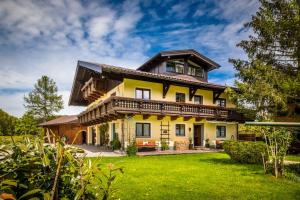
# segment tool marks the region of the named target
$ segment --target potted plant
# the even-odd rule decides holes
[[[209,140],[209,139],[208,137],[205,141],[205,147],[208,148],[210,147]]]
[[[192,137],[189,137],[189,150],[193,150],[193,141]]]

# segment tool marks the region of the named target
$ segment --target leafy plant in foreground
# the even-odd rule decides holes
[[[115,190],[112,186],[118,172],[123,172],[121,168],[108,168],[108,172],[102,170],[101,166],[92,162],[91,160],[87,160],[81,149],[66,145],[63,141],[57,138],[55,146],[51,145],[46,145],[38,138],[31,140],[27,138],[23,143],[4,145],[0,146],[0,197],[14,197],[11,199],[30,199],[35,198],[48,200],[59,199],[108,199]],[[106,188],[102,190],[94,188]]]

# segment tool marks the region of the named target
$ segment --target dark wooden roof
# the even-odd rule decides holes
[[[110,80],[121,81],[125,78],[148,81],[152,82],[167,83],[180,86],[190,87],[192,86],[198,89],[204,89],[218,91],[222,91],[227,87],[211,83],[203,82],[199,80],[184,76],[175,76],[164,74],[160,74],[131,69],[113,66],[112,65],[92,63],[82,61],[78,61],[77,68],[74,79],[70,97],[69,101],[69,105],[79,105],[83,106],[88,105],[88,102],[84,99],[81,91],[80,91],[85,82],[89,80],[91,77],[95,77],[100,78],[103,82]]]
[[[210,71],[212,70],[220,67],[220,65],[207,57],[201,54],[193,49],[188,49],[184,50],[178,50],[166,51],[162,51],[151,58],[138,68],[137,70],[141,70],[143,71],[153,67],[153,63],[156,63],[162,61],[164,58],[169,57],[179,57],[183,56],[188,58],[192,58],[197,60],[201,62],[206,64],[208,71]]]
[[[67,116],[62,116],[57,118],[40,124],[40,126],[53,126],[63,124],[77,124],[75,123],[79,124],[79,121],[77,115],[65,115]]]

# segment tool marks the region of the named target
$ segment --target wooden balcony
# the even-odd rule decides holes
[[[81,89],[81,90],[83,94],[83,98],[89,101],[89,102],[93,102],[94,101],[100,97],[105,93],[105,89],[104,88],[102,83],[101,85],[100,79],[97,79],[92,77],[87,81]]]
[[[140,114],[146,116],[155,115],[159,118],[166,116],[171,116],[172,118],[183,117],[186,119],[194,118],[199,119],[203,119],[203,118],[212,120],[233,121],[243,121],[243,117],[241,114],[237,113],[235,109],[215,106],[201,105],[187,103],[169,102],[165,101],[147,100],[131,98],[113,96],[95,106],[90,108],[83,112],[79,115],[79,119],[80,123],[85,124],[93,124],[105,122],[124,117],[125,114]]]

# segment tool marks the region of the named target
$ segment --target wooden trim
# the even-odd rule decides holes
[[[163,82],[163,98],[165,98],[168,91],[170,87],[170,84],[166,82]]]
[[[177,102],[150,100],[130,98],[124,97],[112,96],[94,106],[89,108],[78,116],[80,123],[84,124],[109,121],[116,119],[124,118],[124,114],[129,114],[133,115],[135,114],[144,115],[145,119],[152,115],[157,115],[159,120],[163,119],[164,116],[171,116],[173,120],[179,117],[185,117],[185,121],[193,117],[203,119],[203,118],[228,121],[235,121],[242,122],[244,119],[242,115],[236,112],[236,109],[216,106],[212,106],[197,104]]]
[[[189,87],[189,100],[192,101],[193,97],[194,97],[197,90],[197,88],[193,87]]]

